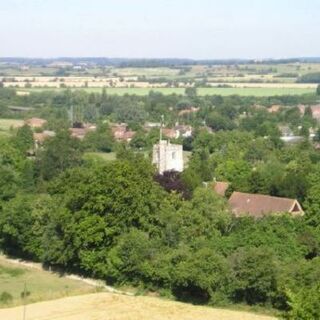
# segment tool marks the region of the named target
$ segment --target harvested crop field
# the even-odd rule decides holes
[[[65,298],[57,300],[33,304],[26,307],[26,320],[127,320],[218,320],[275,320],[276,318],[243,312],[194,306],[186,304],[164,300],[158,298],[148,297],[139,297],[120,295],[109,293],[98,293],[94,294],[86,295]],[[18,307],[10,309],[0,309],[0,319],[14,320],[22,319],[23,307]]]
[[[250,96],[260,96],[258,97],[269,96],[294,95],[309,94],[315,93],[315,89],[308,87],[284,87],[280,85],[280,87],[241,87],[223,88],[219,87],[203,88],[198,88],[198,95],[202,96],[209,95],[216,95],[227,96],[231,95]],[[152,91],[161,93],[165,95],[176,94],[184,95],[185,89],[183,88],[107,88],[106,90],[108,94],[125,95],[125,94],[138,95],[142,96],[147,95]],[[28,92],[33,93],[47,91],[51,91],[60,92],[66,89],[60,88],[33,88],[29,89],[21,89],[21,92]],[[103,88],[71,88],[71,90],[83,90],[90,93],[101,93]]]

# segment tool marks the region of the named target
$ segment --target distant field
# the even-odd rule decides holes
[[[271,87],[243,88],[235,88],[198,88],[198,94],[202,96],[207,95],[219,95],[226,96],[230,95],[251,96],[269,96],[292,95],[299,95],[303,94],[314,93],[316,89],[310,88],[301,88],[281,87],[277,88]],[[110,94],[124,95],[126,94],[145,95],[149,94],[150,91],[159,92],[166,95],[173,94],[184,94],[185,90],[184,88],[152,88],[154,89],[146,88],[107,88],[107,93]],[[65,89],[37,88],[30,89],[19,90],[21,91],[35,92],[52,91],[60,91]],[[100,88],[83,88],[79,89],[71,89],[74,90],[84,90],[88,92],[100,92],[103,90]]]
[[[71,75],[107,75],[128,76],[169,77],[178,78],[182,76],[191,78],[198,77],[221,77],[230,76],[243,78],[248,76],[263,79],[276,77],[279,75],[290,74],[294,78],[308,73],[320,71],[320,63],[288,63],[280,64],[276,64],[267,64],[213,65],[199,65],[179,66],[179,68],[165,67],[130,67],[124,68],[108,66],[103,67],[95,66],[90,66],[86,67],[82,70],[76,70],[68,67],[65,71]],[[0,65],[0,74],[4,76],[27,76],[56,75],[60,73],[61,69],[56,66],[30,66],[27,68],[19,68],[18,66]]]
[[[24,285],[26,282],[27,290],[30,293],[26,300],[27,303],[31,303],[44,300],[55,299],[66,296],[94,292],[94,288],[93,287],[82,282],[61,277],[58,275],[44,271],[16,265],[7,261],[4,257],[0,255],[0,308],[7,305],[1,297],[5,291],[12,296],[12,300],[8,302],[11,305],[18,305],[23,303],[21,296],[24,289]],[[0,319],[4,319],[0,315]]]
[[[12,129],[19,127],[23,125],[23,120],[9,119],[0,119],[0,132],[4,133],[8,133],[12,127]]]

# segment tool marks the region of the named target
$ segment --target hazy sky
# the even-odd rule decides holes
[[[173,57],[202,59],[207,58],[273,58],[303,56],[320,56],[320,0],[144,0],[0,0],[0,57],[17,56],[40,57],[77,56],[137,57]]]

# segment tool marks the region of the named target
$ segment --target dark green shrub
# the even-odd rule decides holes
[[[0,296],[0,303],[6,304],[10,303],[13,299],[12,295],[9,293],[5,291],[3,291]]]

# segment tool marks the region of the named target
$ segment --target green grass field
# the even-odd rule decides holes
[[[7,261],[4,256],[0,255],[0,308],[24,303],[23,298],[24,287],[26,283],[26,292],[29,292],[26,299],[26,303],[30,303],[40,301],[58,298],[66,296],[94,292],[96,291],[93,287],[82,282],[61,277],[57,274],[55,274],[45,271],[16,265]],[[6,301],[7,300],[2,297],[10,295],[12,298]]]
[[[23,120],[9,119],[0,119],[0,131],[4,132],[8,132],[12,129],[16,128],[23,125]]]
[[[106,161],[111,161],[116,159],[116,153],[114,152],[109,153],[99,152],[88,152],[84,154],[84,159],[89,160],[102,159]],[[183,151],[183,157],[185,166],[187,166],[190,157],[192,153],[192,152],[187,151]],[[145,152],[145,156],[147,156],[148,152]]]
[[[84,154],[84,159],[88,161],[92,160],[93,161],[97,159],[101,159],[107,161],[111,161],[116,160],[116,153],[114,152],[107,153],[103,152],[88,152]]]
[[[23,125],[23,120],[9,119],[0,119],[0,137],[9,137],[15,131],[12,131],[13,129],[18,128],[18,127]]]
[[[315,92],[315,90],[311,88],[199,88],[197,93],[201,96],[210,95],[216,95],[227,96],[231,95],[250,96],[260,96],[258,97],[267,96],[295,95],[307,94],[311,94]],[[184,88],[155,88],[151,89],[147,88],[107,88],[107,93],[110,94],[124,95],[126,94],[143,95],[147,95],[150,91],[159,92],[166,95],[173,94],[184,94],[185,90]],[[37,88],[30,89],[24,89],[19,91],[37,92],[50,91],[60,91],[65,89]],[[84,88],[80,89],[71,89],[74,90],[84,90],[90,92],[98,93],[103,90],[100,88]]]

